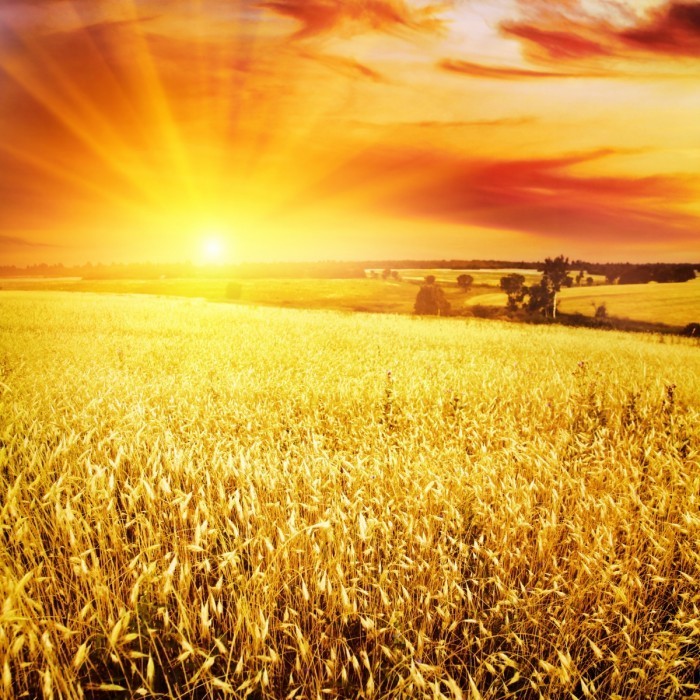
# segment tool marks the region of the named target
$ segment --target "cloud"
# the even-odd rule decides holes
[[[646,22],[637,27],[619,33],[619,38],[634,49],[671,55],[700,57],[700,3],[670,3],[666,6],[661,8]]]
[[[374,149],[361,155],[326,181],[312,197],[345,197],[382,212],[407,218],[420,218],[492,229],[518,231],[542,239],[599,242],[602,246],[612,242],[623,243],[696,240],[700,218],[683,211],[682,207],[694,200],[700,182],[678,176],[633,177],[587,176],[575,174],[570,168],[623,153],[612,148],[545,159],[503,160],[473,160],[453,154],[422,151],[414,149]]]
[[[516,80],[549,78],[560,79],[590,77],[604,77],[606,73],[546,71],[527,69],[523,69],[505,66],[496,66],[451,59],[446,59],[438,62],[438,67],[446,71],[472,77],[505,80]]]
[[[521,2],[525,16],[523,20],[503,22],[500,27],[503,36],[518,39],[524,43],[531,58],[561,61],[578,61],[603,57],[632,58],[647,54],[661,56],[693,57],[700,58],[700,2],[666,2],[650,14],[639,16],[614,5],[606,6],[612,14],[613,8],[622,13],[620,17],[594,15],[587,11],[580,0],[571,0],[563,5],[541,2]]]
[[[406,29],[420,31],[437,31],[444,25],[438,14],[445,8],[445,3],[417,6],[402,0],[265,0],[260,6],[296,20],[303,26],[293,36],[298,39],[302,39],[340,31],[351,34],[369,31],[394,31],[398,29]]]
[[[601,41],[586,38],[580,35],[580,30],[562,31],[542,28],[525,24],[511,23],[505,23],[501,25],[501,30],[504,35],[514,37],[536,45],[542,49],[553,59],[568,60],[611,55],[611,49]]]
[[[23,251],[30,249],[57,248],[57,245],[30,241],[24,238],[4,235],[0,235],[0,247],[5,253]]]

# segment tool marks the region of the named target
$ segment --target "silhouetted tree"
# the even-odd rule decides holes
[[[562,286],[570,287],[574,282],[568,274],[569,266],[569,259],[561,255],[555,258],[546,258],[543,268],[543,275],[540,283],[530,289],[530,298],[528,306],[532,311],[540,310],[547,316],[556,317],[556,305],[557,295]]]
[[[457,278],[457,283],[460,288],[464,290],[468,290],[472,285],[474,280],[473,276],[466,274],[460,274]]]
[[[417,295],[414,307],[415,313],[419,315],[448,315],[451,309],[450,305],[446,298],[442,289],[436,282],[435,275],[428,275],[420,289]]]
[[[528,291],[524,284],[526,278],[522,275],[515,272],[501,278],[500,283],[500,287],[507,295],[508,299],[507,304],[507,308],[512,311],[516,310],[523,301]]]
[[[587,286],[592,286],[594,285],[594,281],[593,277],[589,276],[586,278],[586,282]]]
[[[540,281],[540,282],[529,287],[528,291],[529,297],[527,307],[529,311],[541,311],[547,315],[547,309],[551,308],[553,297],[547,285],[544,281]]]
[[[700,323],[694,322],[685,326],[681,333],[681,335],[685,336],[690,337],[700,338]]]

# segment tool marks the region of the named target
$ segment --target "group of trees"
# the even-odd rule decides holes
[[[695,278],[695,270],[700,268],[699,264],[654,263],[650,264],[616,263],[594,263],[577,260],[571,263],[571,269],[585,269],[589,275],[594,274],[604,276],[607,284],[638,284],[652,282],[664,283],[689,281]]]
[[[424,278],[424,282],[418,292],[414,307],[415,313],[419,315],[449,315],[451,311],[451,306],[445,295],[443,290],[438,284],[434,275],[429,275]],[[458,276],[456,281],[459,288],[465,291],[469,290],[474,281],[473,276],[465,273]]]
[[[575,280],[567,274],[570,268],[569,260],[562,255],[556,258],[547,258],[543,266],[541,279],[537,284],[526,286],[524,276],[518,273],[512,273],[501,278],[500,287],[508,296],[507,308],[512,311],[523,308],[533,312],[538,311],[547,316],[556,317],[556,297],[562,287],[571,287]],[[421,315],[449,315],[451,307],[442,289],[437,283],[434,275],[428,275],[418,293],[415,304],[415,313]],[[474,278],[467,274],[460,274],[457,279],[458,286],[466,291],[473,284]]]
[[[569,260],[562,255],[555,258],[546,258],[542,271],[542,278],[538,283],[530,286],[525,286],[525,277],[517,273],[512,273],[501,278],[500,287],[506,294],[508,299],[507,306],[509,310],[514,311],[520,308],[525,308],[531,312],[540,312],[549,317],[556,317],[556,311],[557,295],[562,287],[571,287],[575,280],[568,275],[570,267]]]

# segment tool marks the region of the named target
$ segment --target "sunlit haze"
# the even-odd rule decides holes
[[[560,253],[593,261],[696,261],[700,259],[700,4],[695,2],[580,0],[458,0],[436,3],[425,0],[122,0],[3,0],[0,10],[0,264],[173,261],[216,262],[281,260],[475,258],[535,260]],[[200,222],[219,221],[212,231]]]

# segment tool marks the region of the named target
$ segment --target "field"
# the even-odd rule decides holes
[[[295,308],[409,314],[413,312],[418,286],[408,280],[400,281],[376,279],[252,279],[238,281],[241,296],[235,299],[235,303]],[[23,279],[22,278],[0,280],[3,291],[33,290],[70,291],[122,294],[140,294],[197,298],[213,301],[230,301],[227,297],[227,286],[230,280],[199,278],[143,280]],[[455,309],[462,308],[470,296],[488,291],[488,287],[476,286],[468,292],[452,287],[446,289],[446,296]]]
[[[608,315],[617,318],[664,324],[681,327],[700,319],[700,279],[681,283],[625,285],[604,285],[589,287],[574,287],[562,290],[559,295],[558,310],[566,314],[580,313],[586,316],[593,316],[597,306],[605,304]],[[465,302],[467,306],[479,305],[505,307],[507,298],[503,292],[488,292],[477,296],[470,296]]]
[[[0,297],[0,668],[3,697],[341,698],[700,698],[700,353],[691,341],[549,326],[266,308],[158,297],[3,291]]]

